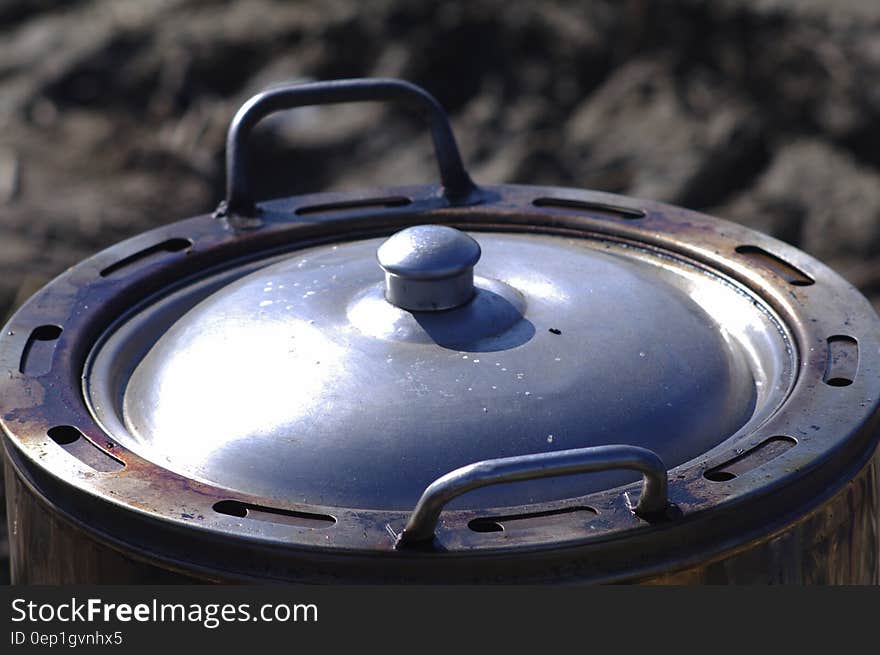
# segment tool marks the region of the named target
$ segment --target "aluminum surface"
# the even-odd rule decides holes
[[[97,354],[87,379],[98,416],[126,448],[181,474],[239,492],[308,503],[379,509],[412,509],[427,484],[448,471],[480,460],[619,443],[652,448],[671,468],[705,453],[746,426],[756,424],[781,401],[791,382],[792,363],[782,335],[751,298],[692,267],[636,249],[582,239],[538,235],[476,233],[484,254],[477,267],[477,297],[465,306],[445,312],[413,314],[385,301],[383,274],[374,257],[380,238],[310,248],[218,289],[178,318],[154,322],[146,308],[112,334]],[[453,507],[488,507],[554,500],[617,486],[635,478],[628,473],[612,472],[544,482],[518,483],[477,491],[455,502]],[[156,342],[146,354],[137,345]]]

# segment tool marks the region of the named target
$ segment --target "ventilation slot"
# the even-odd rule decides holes
[[[827,352],[825,373],[823,380],[825,384],[837,387],[849,386],[854,381],[858,367],[859,355],[857,341],[852,337],[841,335],[835,335],[827,339]]]
[[[232,500],[225,500],[216,503],[213,507],[214,511],[225,515],[254,520],[280,524],[290,525],[315,529],[328,528],[336,523],[336,519],[329,515],[301,512],[282,509],[249,504]]]
[[[814,280],[800,270],[778,257],[756,246],[748,245],[743,245],[735,249],[737,253],[744,256],[750,260],[755,264],[769,271],[793,285],[798,286],[808,286],[814,284]]]
[[[171,253],[180,251],[192,246],[191,240],[180,238],[173,238],[165,241],[135,253],[107,267],[100,272],[100,276],[106,277],[116,272],[133,264],[142,262],[149,258],[162,253]]]
[[[404,197],[391,197],[387,198],[368,199],[349,201],[308,206],[296,209],[294,213],[299,216],[332,214],[357,210],[393,208],[410,205],[412,201],[408,198]]]
[[[104,450],[87,438],[76,428],[72,426],[64,425],[51,428],[46,432],[52,440],[69,454],[96,471],[103,472],[113,472],[124,468],[125,463]]]
[[[587,213],[594,216],[610,217],[619,219],[634,220],[644,218],[646,214],[643,210],[627,208],[607,204],[558,198],[542,197],[533,201],[533,206],[577,211]]]
[[[713,482],[723,482],[731,480],[751,470],[763,465],[782,454],[797,444],[795,439],[785,436],[777,436],[770,438],[748,451],[718,466],[708,470],[704,473],[704,477]]]
[[[593,508],[582,506],[525,514],[491,517],[482,517],[471,520],[467,526],[473,531],[481,533],[498,532],[516,529],[560,528],[561,526],[568,525],[573,528],[582,528],[584,523],[592,519],[597,513]],[[559,517],[566,516],[564,520]]]
[[[56,343],[62,332],[62,328],[54,325],[42,325],[32,331],[25,345],[20,361],[19,372],[34,377],[40,376],[49,373]]]

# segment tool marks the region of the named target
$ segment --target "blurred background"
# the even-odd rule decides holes
[[[235,110],[247,97],[276,82],[363,76],[399,76],[428,88],[449,111],[467,167],[478,183],[518,182],[599,189],[678,204],[746,224],[796,245],[837,269],[880,308],[880,3],[875,0],[652,0],[544,1],[539,3],[487,0],[428,2],[329,0],[286,2],[267,0],[0,0],[0,315],[6,317],[32,293],[70,265],[119,240],[158,225],[213,210],[223,194],[224,133]],[[390,107],[369,104],[299,110],[264,121],[255,135],[255,182],[262,197],[381,185],[435,182],[436,172],[429,141],[420,123]],[[8,581],[5,537],[0,540],[0,581]]]

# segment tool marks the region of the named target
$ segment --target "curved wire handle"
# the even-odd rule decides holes
[[[431,541],[444,506],[453,499],[469,491],[494,484],[616,469],[636,470],[644,474],[641,494],[633,512],[642,517],[657,515],[667,507],[668,476],[665,466],[657,454],[645,448],[626,445],[609,445],[481,461],[457,469],[438,478],[425,489],[397,542],[397,547],[406,547]]]
[[[421,108],[429,123],[442,184],[444,196],[453,204],[466,201],[477,189],[463,166],[455,138],[444,110],[437,100],[424,89],[403,80],[378,78],[364,78],[300,84],[265,91],[252,97],[238,110],[229,127],[226,154],[227,189],[226,198],[217,211],[218,215],[254,216],[257,212],[247,168],[248,154],[248,139],[253,128],[260,120],[278,111],[306,106],[368,101],[398,101]]]

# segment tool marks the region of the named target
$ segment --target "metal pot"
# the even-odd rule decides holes
[[[840,277],[808,255],[760,233],[684,209],[597,192],[533,186],[476,186],[464,170],[444,112],[426,91],[398,80],[352,80],[294,86],[261,93],[242,106],[228,131],[228,196],[216,213],[174,223],[113,246],[65,272],[19,309],[0,338],[0,404],[6,452],[13,581],[20,583],[120,582],[184,580],[328,582],[878,582],[878,422],[880,403],[880,321],[866,300]],[[267,114],[307,104],[396,100],[421,109],[430,123],[442,185],[309,195],[255,203],[245,165],[250,129]]]

